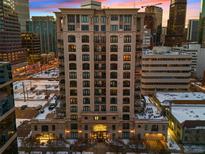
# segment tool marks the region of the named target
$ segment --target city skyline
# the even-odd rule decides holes
[[[59,0],[58,2],[53,0],[30,0],[30,6],[31,16],[52,15],[54,16],[53,12],[58,10],[58,8],[62,8],[62,7],[66,8],[72,7],[76,8],[80,7],[80,2],[81,4],[82,0]],[[102,2],[102,7],[118,8],[122,7],[131,8],[135,6],[137,8],[141,8],[141,6],[143,6],[154,5],[158,3],[162,3],[163,4],[157,6],[164,8],[163,9],[163,26],[166,26],[167,24],[167,20],[169,16],[169,10],[170,0],[135,0],[135,2],[134,4],[134,0],[125,0],[122,2],[120,2],[120,3],[115,0],[97,0]],[[186,25],[188,24],[188,20],[191,19],[198,19],[201,9],[201,1],[199,0],[188,0],[187,13],[186,21]],[[144,9],[140,9],[140,11],[144,11]]]

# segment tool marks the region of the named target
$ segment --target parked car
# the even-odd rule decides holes
[[[56,106],[55,104],[50,104],[48,108],[49,110],[53,110]]]
[[[45,112],[44,109],[42,109],[38,112],[43,113]]]
[[[21,108],[21,110],[25,110],[28,106],[26,105],[22,105]]]
[[[42,105],[39,105],[34,109],[39,110],[42,108]]]

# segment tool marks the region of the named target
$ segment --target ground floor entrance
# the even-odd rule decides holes
[[[91,133],[91,139],[101,141],[103,141],[109,138],[109,135],[107,126],[102,124],[97,124],[93,126],[93,129]]]

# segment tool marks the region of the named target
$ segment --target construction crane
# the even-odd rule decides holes
[[[150,6],[155,6],[162,5],[162,3],[156,3],[158,4],[149,5],[141,6],[141,8],[144,8]]]
[[[157,4],[149,5],[141,6],[141,8],[144,8],[150,6],[155,6],[162,5],[162,3],[155,3]],[[136,0],[134,0],[134,9],[136,6]],[[139,0],[141,1],[143,0]]]

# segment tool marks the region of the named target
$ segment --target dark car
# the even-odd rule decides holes
[[[25,110],[28,106],[26,105],[22,105],[21,108],[21,110]]]
[[[56,106],[55,104],[50,104],[48,108],[49,110],[53,110]]]

